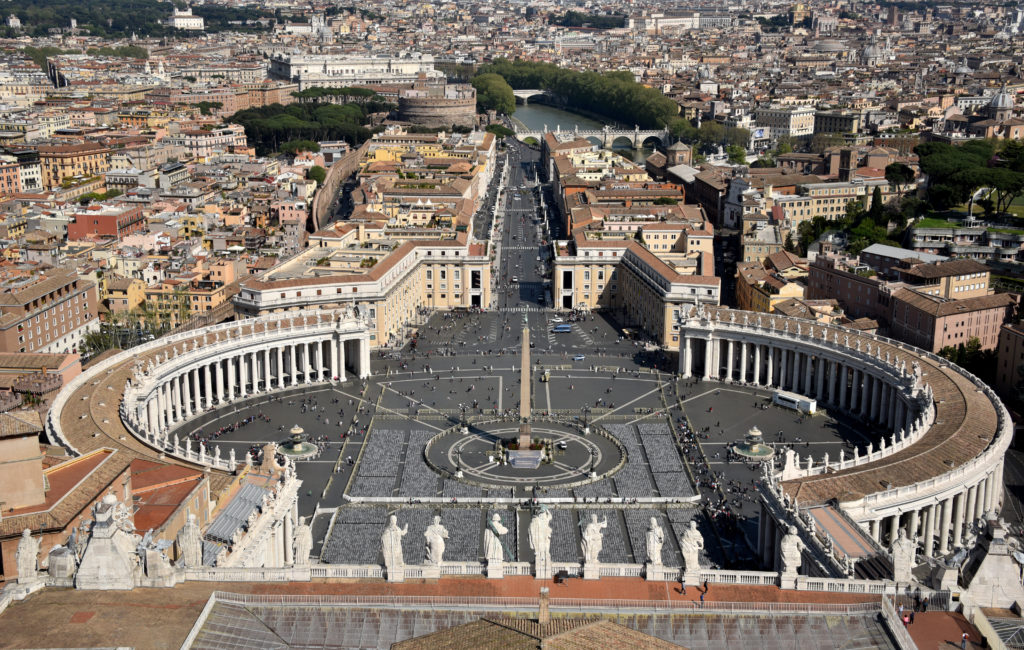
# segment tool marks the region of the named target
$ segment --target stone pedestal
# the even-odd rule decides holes
[[[63,580],[73,578],[76,570],[76,559],[74,554],[68,548],[60,547],[51,551],[48,557],[48,573],[51,578]]]
[[[649,562],[645,564],[645,579],[648,581],[657,580],[661,580],[664,570],[663,565]]]
[[[541,580],[545,580],[552,579],[553,575],[552,567],[550,561],[546,561],[542,562],[535,562],[534,565],[535,570],[534,573],[536,579]]]
[[[427,564],[422,566],[422,577],[425,579],[440,579],[441,575],[441,568],[439,565]]]
[[[797,586],[797,580],[798,574],[794,571],[792,572],[783,572],[779,574],[779,585],[782,590],[795,590]]]
[[[956,591],[958,588],[957,584],[958,580],[958,569],[944,566],[937,566],[932,569],[929,581],[933,589],[940,590],[951,590]]]
[[[386,568],[386,582],[393,583],[400,582],[404,582],[405,578],[405,571],[404,566],[400,567]]]
[[[487,562],[486,571],[486,577],[490,579],[499,579],[504,577],[504,562],[491,560]]]
[[[600,563],[584,563],[583,568],[583,579],[588,580],[596,580],[600,578]]]

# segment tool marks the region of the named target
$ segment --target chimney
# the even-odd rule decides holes
[[[550,623],[549,600],[549,590],[546,586],[540,589],[538,623],[543,626]]]

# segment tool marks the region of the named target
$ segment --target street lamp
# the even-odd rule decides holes
[[[583,431],[585,435],[589,434],[589,428],[587,422],[587,416],[591,409],[588,405],[581,407],[581,412],[583,420]]]
[[[461,467],[461,453],[462,453],[461,449],[456,449],[456,478],[462,478],[463,474]]]
[[[591,461],[590,474],[591,479],[596,477],[596,466],[597,454],[595,449],[591,449],[590,452]]]

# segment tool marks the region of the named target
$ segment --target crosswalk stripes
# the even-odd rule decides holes
[[[516,313],[535,312],[543,312],[547,310],[544,307],[532,306],[503,307],[497,311],[504,312]]]

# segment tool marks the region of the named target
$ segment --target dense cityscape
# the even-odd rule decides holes
[[[0,505],[0,647],[281,648],[685,647],[690,648],[1017,648],[1024,636],[1024,456],[1013,438],[1024,401],[1024,7],[1013,3],[828,0],[670,5],[650,2],[370,3],[122,0],[0,0]]]

